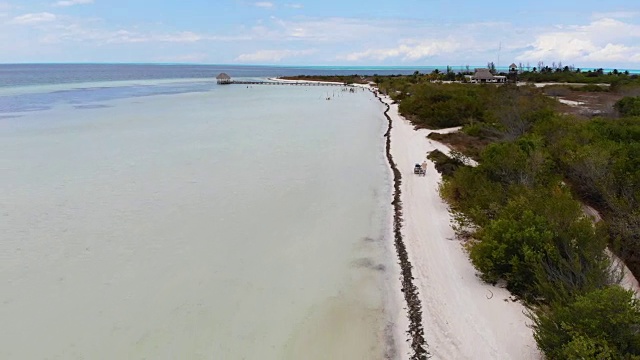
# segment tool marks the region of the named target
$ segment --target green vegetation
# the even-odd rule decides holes
[[[539,346],[549,359],[640,359],[640,337],[638,333],[638,329],[640,322],[640,302],[633,298],[633,293],[624,290],[617,286],[612,286],[582,295],[567,304],[559,305],[551,312],[546,312],[534,319],[535,338]]]
[[[572,198],[568,188],[561,183],[560,177],[553,172],[554,164],[541,139],[533,136],[525,136],[513,142],[502,142],[489,145],[482,154],[479,167],[460,169],[442,184],[442,195],[452,206],[458,220],[459,229],[468,229],[471,224],[475,228],[468,246],[472,263],[481,271],[483,279],[494,283],[501,279],[506,280],[509,288],[513,293],[531,301],[542,300],[546,301],[566,299],[573,295],[608,285],[610,281],[609,262],[604,253],[607,239],[598,235],[589,221],[582,216],[580,204]]]
[[[472,159],[478,159],[482,151],[491,141],[491,134],[486,134],[486,136],[481,137],[482,135],[483,127],[478,125],[473,126],[468,125],[461,131],[450,133],[442,134],[435,132],[430,133],[427,138],[446,143],[455,149],[463,153],[468,157]]]
[[[469,245],[472,263],[482,272],[485,280],[495,282],[500,279],[505,279],[511,292],[532,300],[541,299],[548,301],[565,301],[577,293],[584,293],[607,285],[609,281],[608,267],[609,263],[604,252],[606,241],[596,235],[589,220],[581,216],[581,210],[577,202],[572,199],[568,193],[561,191],[548,193],[543,196],[544,190],[521,188],[515,194],[509,197],[506,204],[498,210],[496,216],[487,223],[477,234],[477,239]]]
[[[609,92],[610,88],[609,87],[592,84],[586,84],[588,85],[580,86],[570,86],[571,90],[577,91],[594,92]]]
[[[452,176],[456,171],[459,167],[465,166],[464,162],[461,158],[461,154],[455,152],[451,158],[438,150],[433,150],[435,151],[430,152],[427,157],[435,163],[435,167],[437,171],[445,176]]]
[[[598,118],[587,122],[574,120],[567,117],[558,117],[538,126],[537,130],[546,140],[546,147],[550,152],[559,171],[572,186],[573,191],[584,201],[595,207],[603,214],[612,249],[622,257],[635,275],[640,275],[640,173],[640,117],[613,119]]]
[[[615,72],[605,73],[603,69],[583,71],[577,69],[572,71],[568,67],[560,68],[554,68],[544,67],[540,72],[535,67],[533,71],[525,71],[518,75],[521,81],[534,82],[548,82],[575,83],[598,84],[596,83],[610,84],[637,78],[637,76],[628,74],[628,72]]]
[[[483,93],[476,88],[458,84],[454,85],[437,85],[426,83],[410,87],[408,91],[416,96],[410,96],[403,100],[400,105],[400,112],[408,117],[411,117],[418,126],[437,128],[443,128],[459,126],[463,124],[483,117],[482,98]]]
[[[438,170],[445,174],[440,193],[449,203],[457,223],[456,230],[466,239],[471,261],[487,282],[506,281],[509,290],[529,303],[535,320],[535,336],[539,346],[550,359],[640,359],[640,305],[630,294],[616,286],[619,276],[605,252],[607,246],[623,258],[637,277],[640,273],[640,117],[635,117],[640,98],[625,98],[615,105],[622,118],[597,118],[585,120],[555,113],[553,103],[540,89],[528,87],[448,84],[433,84],[416,77],[381,79],[382,89],[400,102],[400,110],[419,127],[439,127],[462,126],[461,135],[433,135],[431,139],[444,140],[455,139],[474,152],[465,154],[479,160],[476,167],[464,166],[458,157],[451,159],[438,151],[430,154]],[[583,213],[581,202],[586,202],[600,211],[605,220],[594,225]],[[601,92],[595,88],[581,87],[580,91]]]
[[[640,116],[640,96],[635,97],[625,97],[617,102],[613,107],[623,116]]]
[[[532,87],[503,86],[499,87],[488,85],[471,86],[463,84],[442,84],[426,82],[413,83],[397,78],[381,84],[382,88],[390,93],[393,99],[400,102],[400,111],[402,115],[410,119],[417,127],[428,128],[444,128],[467,125],[467,131],[474,132],[481,137],[487,137],[498,138],[507,133],[513,138],[523,134],[538,119],[550,115],[553,104],[552,100],[539,96],[539,91]]]

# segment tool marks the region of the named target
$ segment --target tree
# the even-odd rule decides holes
[[[487,67],[493,75],[494,74],[496,73],[496,67],[494,63],[493,62],[489,62],[487,66]]]

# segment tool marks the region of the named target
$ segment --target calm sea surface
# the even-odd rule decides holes
[[[75,83],[103,81],[150,80],[173,79],[192,79],[213,78],[221,72],[225,72],[234,77],[262,77],[308,75],[374,75],[411,74],[415,71],[429,72],[439,67],[328,67],[309,66],[303,67],[251,66],[217,65],[156,65],[122,64],[49,64],[45,65],[31,64],[0,65],[0,87],[70,83]]]
[[[97,65],[0,65],[0,323],[0,359],[381,359],[394,355],[393,325],[390,295],[396,288],[395,261],[389,233],[391,179],[385,161],[382,136],[387,128],[380,104],[369,92],[343,93],[340,88],[280,86],[219,86],[211,79],[221,71],[248,78],[303,73],[300,69],[231,67]]]

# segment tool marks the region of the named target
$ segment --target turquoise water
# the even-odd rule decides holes
[[[394,338],[388,334],[396,320],[389,314],[389,298],[397,281],[389,232],[390,175],[385,162],[382,137],[387,127],[379,103],[369,92],[345,93],[338,88],[278,86],[217,86],[207,79],[169,80],[118,83],[85,81],[81,87],[73,84],[32,85],[5,89],[0,124],[0,203],[2,207],[0,254],[0,358],[29,359],[113,359],[132,358],[177,359],[381,359],[395,352]]]

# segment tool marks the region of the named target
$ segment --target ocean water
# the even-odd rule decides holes
[[[345,93],[340,88],[280,86],[218,86],[208,78],[162,76],[120,78],[81,77],[69,79],[49,67],[48,82],[20,78],[0,91],[0,326],[0,359],[382,359],[397,356],[392,330],[394,324],[389,297],[398,280],[394,272],[395,260],[389,236],[391,179],[385,161],[383,135],[387,127],[379,103],[369,92]]]
[[[0,64],[0,88],[21,86],[77,83],[107,81],[153,80],[180,79],[196,79],[213,78],[223,71],[234,77],[246,78],[306,75],[372,75],[377,74],[382,75],[411,74],[417,70],[426,73],[438,68],[445,68],[434,66],[412,67],[338,67],[316,66],[295,66],[283,67],[279,66],[193,65],[154,65],[132,64]]]

